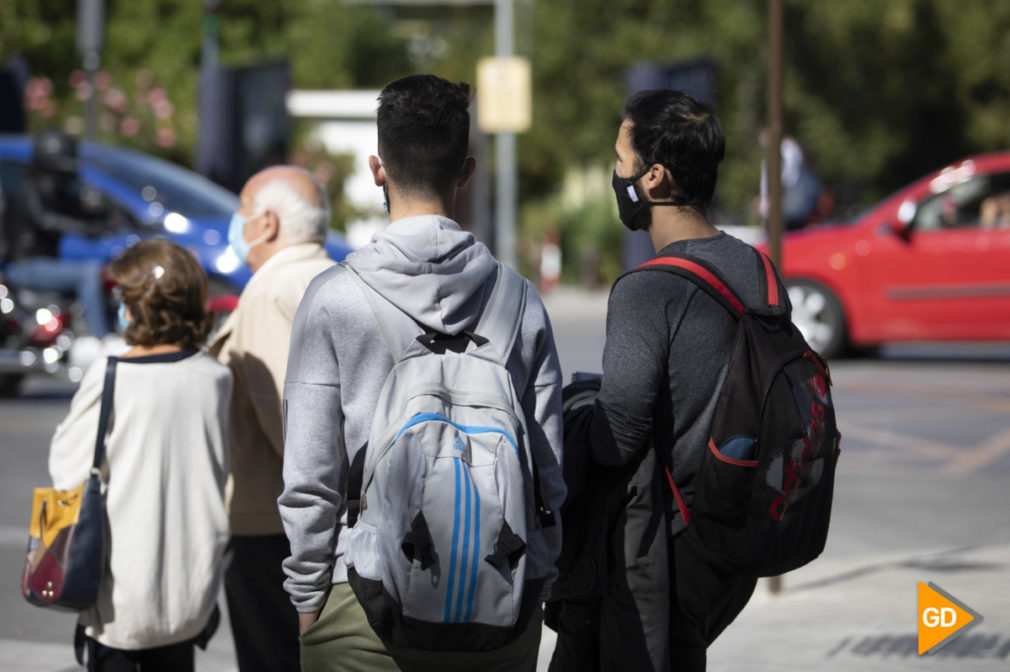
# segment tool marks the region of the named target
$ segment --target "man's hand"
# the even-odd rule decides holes
[[[308,613],[298,612],[299,630],[299,634],[302,634],[318,620],[320,612],[318,609],[317,611]]]

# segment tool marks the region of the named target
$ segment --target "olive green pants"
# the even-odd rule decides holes
[[[447,672],[479,670],[483,672],[535,672],[542,628],[543,612],[538,606],[526,630],[515,642],[494,651],[475,653],[451,653],[387,647],[373,631],[349,584],[341,583],[333,585],[318,619],[301,637],[301,668],[303,672],[377,672],[402,670],[406,672]]]

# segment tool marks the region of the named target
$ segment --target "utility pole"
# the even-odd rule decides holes
[[[204,13],[202,29],[201,54],[201,67],[208,68],[216,66],[218,62],[219,43],[218,39],[220,20],[219,12],[221,0],[204,0]]]
[[[512,267],[516,264],[516,246],[515,241],[517,189],[516,134],[510,131],[499,131],[496,135],[496,206],[495,229],[495,255],[504,263]],[[513,54],[513,0],[495,0],[495,53],[498,58],[511,58]]]
[[[98,100],[95,82],[95,75],[100,66],[100,56],[103,45],[104,11],[104,0],[78,0],[77,9],[77,48],[83,59],[83,64],[89,87],[89,93],[85,105],[85,139],[94,140],[96,135],[98,111]]]
[[[766,173],[768,189],[768,223],[769,245],[772,261],[778,268],[782,269],[782,243],[783,231],[781,167],[781,145],[783,130],[783,7],[782,0],[768,0],[767,24],[768,46],[768,65],[767,116],[769,135],[766,162]]]
[[[769,139],[766,162],[766,174],[768,189],[768,222],[769,246],[772,260],[777,268],[782,269],[782,242],[783,230],[781,164],[781,143],[783,131],[783,0],[768,0],[768,89],[767,114],[769,133]],[[782,586],[782,576],[770,576],[769,589],[772,594],[780,593]]]

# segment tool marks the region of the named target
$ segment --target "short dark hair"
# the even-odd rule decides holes
[[[380,92],[377,119],[379,152],[387,177],[400,190],[425,196],[440,196],[458,179],[466,159],[469,141],[471,88],[467,83],[454,84],[433,75],[413,75],[391,82]]]
[[[691,94],[683,91],[665,89],[640,91],[629,98],[623,107],[623,117],[632,122],[631,138],[639,163],[636,172],[654,164],[661,164],[670,171],[677,189],[674,198],[704,211],[712,201],[718,174],[718,165],[725,153],[725,143],[721,125],[712,108]]]
[[[160,345],[177,345],[185,349],[196,349],[204,344],[212,326],[212,317],[207,313],[208,283],[207,276],[194,255],[184,248],[170,241],[162,239],[147,239],[127,249],[109,268],[118,285],[122,300],[130,314],[130,323],[123,336],[128,344],[149,347]]]

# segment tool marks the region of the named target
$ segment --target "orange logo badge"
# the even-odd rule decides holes
[[[932,654],[961,634],[983,620],[981,615],[934,584],[919,582],[918,587],[918,654]]]

